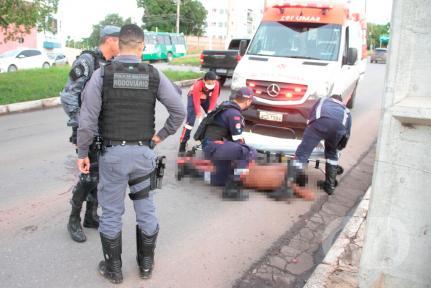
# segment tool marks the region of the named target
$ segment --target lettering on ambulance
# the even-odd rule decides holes
[[[313,16],[303,16],[286,15],[282,16],[280,21],[297,22],[314,22],[319,23],[321,19],[321,17]]]

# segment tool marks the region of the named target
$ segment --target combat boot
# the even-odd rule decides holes
[[[328,195],[332,195],[334,192],[335,188],[338,184],[336,178],[338,171],[338,165],[332,165],[328,163],[326,163],[325,170],[325,181],[320,181],[318,182],[318,186],[324,190]]]
[[[81,222],[80,214],[82,206],[76,205],[72,199],[70,202],[72,206],[72,210],[70,215],[69,220],[67,227],[69,233],[72,239],[77,242],[85,242],[86,240],[86,236],[84,233],[80,222]]]
[[[178,154],[179,156],[183,156],[185,155],[187,143],[185,142],[181,142],[179,146]]]
[[[230,200],[236,200],[240,201],[247,200],[249,195],[248,196],[248,192],[243,189],[243,185],[241,181],[233,179],[229,179],[226,183],[223,190],[222,197],[223,199]]]
[[[108,239],[104,234],[100,233],[101,240],[102,244],[102,248],[105,260],[101,261],[98,266],[99,273],[105,278],[111,282],[115,284],[122,283],[123,279],[121,253],[122,255],[122,237],[120,231],[117,236],[113,239]]]
[[[84,227],[89,228],[98,228],[99,226],[99,217],[97,214],[98,202],[96,201],[88,201],[87,199],[86,206],[86,210],[84,219],[83,224]]]
[[[159,229],[157,226],[156,232],[152,236],[148,236],[140,229],[138,225],[136,225],[137,254],[137,261],[139,268],[140,273],[140,277],[144,279],[150,279],[154,265],[154,259],[157,236],[158,236]]]

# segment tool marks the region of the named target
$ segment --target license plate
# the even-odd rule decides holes
[[[259,114],[259,118],[263,120],[271,121],[276,122],[282,122],[283,120],[283,114],[281,113],[272,112],[264,111],[260,111]]]
[[[216,69],[216,72],[219,73],[227,73],[227,69]]]

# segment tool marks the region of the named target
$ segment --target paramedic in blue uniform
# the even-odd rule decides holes
[[[315,104],[312,109],[308,120],[308,124],[305,130],[301,144],[299,145],[295,154],[297,163],[300,169],[304,167],[308,160],[312,152],[322,139],[324,140],[326,164],[325,169],[326,173],[325,180],[321,184],[321,188],[330,195],[333,194],[336,184],[336,177],[338,170],[339,151],[345,148],[350,135],[352,120],[350,112],[343,102],[339,95],[332,95],[331,97],[322,99]]]
[[[136,218],[137,260],[141,278],[147,279],[151,276],[154,263],[154,254],[159,227],[155,211],[153,195],[156,158],[153,143],[157,144],[176,132],[181,125],[186,113],[178,90],[163,73],[151,65],[141,62],[141,56],[144,46],[144,34],[141,28],[134,24],[122,26],[119,36],[120,54],[112,61],[94,72],[83,93],[83,102],[79,118],[78,139],[78,167],[82,173],[88,174],[91,166],[88,156],[88,147],[97,131],[100,130],[105,149],[100,157],[99,166],[99,174],[98,197],[102,212],[99,229],[105,261],[99,262],[99,272],[112,283],[119,283],[123,281],[121,256],[122,252],[122,216],[125,210],[124,196],[128,185],[130,189],[129,197],[133,202]],[[162,129],[155,133],[155,108],[157,100],[168,109],[169,116]]]
[[[210,123],[206,130],[203,142],[203,149],[206,158],[212,161],[215,166],[216,170],[211,179],[211,184],[218,186],[225,186],[222,194],[223,198],[230,199],[242,200],[247,198],[247,194],[241,188],[240,174],[246,172],[250,162],[256,158],[256,151],[252,148],[246,145],[242,134],[244,127],[244,118],[240,112],[247,109],[251,106],[254,94],[252,89],[247,87],[243,87],[230,96],[231,101],[223,102],[216,110],[221,109],[221,112],[216,115],[214,119],[214,123]]]

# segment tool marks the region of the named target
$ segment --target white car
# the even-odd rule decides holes
[[[43,53],[39,49],[23,48],[13,50],[0,54],[0,73],[7,72],[12,72],[23,69],[42,68],[50,68],[52,61]]]

